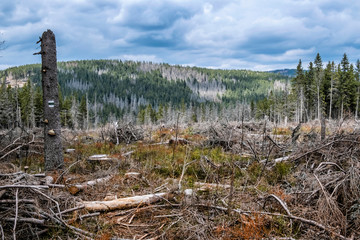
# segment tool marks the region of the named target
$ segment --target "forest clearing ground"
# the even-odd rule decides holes
[[[2,160],[3,167],[0,173],[0,236],[7,238],[15,234],[18,239],[31,239],[37,236],[41,239],[74,237],[100,239],[250,239],[273,238],[296,239],[352,239],[360,237],[360,162],[360,133],[356,121],[327,122],[326,140],[320,141],[320,123],[315,121],[301,126],[300,135],[295,143],[291,138],[292,132],[296,125],[278,126],[268,122],[218,123],[176,127],[172,126],[148,127],[141,131],[133,125],[119,135],[110,126],[87,132],[76,132],[63,129],[64,147],[75,150],[65,153],[65,168],[51,174],[54,182],[46,184],[44,176],[35,176],[43,166],[42,150],[33,151],[33,145],[27,145],[28,154],[21,153],[22,158],[16,158],[17,149]],[[111,209],[93,210],[85,204],[90,201],[104,206],[104,202],[117,204],[125,199],[129,202]],[[1,145],[0,157],[30,139],[24,138]],[[107,154],[111,160],[87,160],[94,154]],[[131,197],[145,197],[135,203]]]

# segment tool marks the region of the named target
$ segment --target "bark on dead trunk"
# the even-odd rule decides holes
[[[64,163],[63,157],[61,137],[60,109],[59,102],[58,84],[57,75],[57,66],[56,47],[55,34],[50,30],[48,30],[42,34],[41,42],[42,70],[43,107],[44,109],[44,134],[45,170],[48,171],[54,170],[62,167]]]

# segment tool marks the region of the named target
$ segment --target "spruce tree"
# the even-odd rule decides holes
[[[330,115],[330,105],[331,99],[330,101],[331,95],[332,85],[332,66],[331,62],[328,62],[324,70],[324,76],[320,91],[321,93],[321,97],[323,104],[322,108],[325,114],[328,116]]]
[[[43,100],[42,91],[40,87],[37,87],[35,90],[34,102],[35,114],[35,118],[36,126],[39,127],[41,122],[43,119]]]
[[[333,94],[335,82],[336,76],[335,68],[335,64],[334,61],[332,61],[331,66],[331,74],[330,91],[329,95],[330,94],[329,111],[329,119],[333,118],[332,117],[333,98]]]
[[[295,92],[296,97],[297,101],[296,106],[296,120],[297,122],[301,122],[305,119],[303,119],[304,103],[304,94],[305,82],[305,78],[303,70],[302,63],[301,59],[300,58],[296,71],[296,77],[292,79],[293,92]]]
[[[7,88],[6,86],[5,79],[4,79],[0,87],[0,129],[5,128],[5,129],[10,127],[12,111],[10,100],[8,94]]]
[[[79,118],[80,128],[82,129],[86,129],[87,112],[87,103],[85,95],[83,95],[80,102],[79,111]]]
[[[347,110],[351,111],[354,107],[353,108],[355,101],[356,103],[356,85],[353,65],[349,63],[346,53],[344,53],[340,66],[339,73],[338,85],[337,85],[339,97],[338,100],[338,105],[340,109],[340,118],[343,119],[344,115],[344,111]]]
[[[321,107],[322,103],[321,98],[321,94],[320,90],[323,80],[324,73],[323,72],[322,60],[319,53],[317,53],[314,63],[314,78],[316,86],[317,105],[317,119],[320,119],[321,117],[322,112]]]
[[[307,121],[311,120],[313,118],[314,108],[315,99],[314,94],[315,91],[314,90],[315,83],[314,78],[314,69],[312,61],[311,63],[310,61],[308,71],[305,75],[305,79],[304,92],[306,103],[306,117]]]
[[[355,78],[357,87],[356,96],[356,102],[355,119],[359,118],[358,117],[359,104],[360,90],[360,60],[358,59],[356,63],[356,65]]]

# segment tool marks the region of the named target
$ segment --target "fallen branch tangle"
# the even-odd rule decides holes
[[[347,238],[344,236],[336,232],[336,230],[325,226],[315,221],[296,216],[295,216],[291,214],[284,214],[268,212],[256,211],[249,211],[238,209],[232,209],[233,212],[240,214],[247,214],[245,215],[252,214],[256,214],[274,216],[279,216],[289,218],[300,221],[304,223],[309,224],[315,226],[336,236],[342,239],[349,240],[352,238]],[[221,210],[221,211],[226,212],[228,211],[228,208],[218,206],[214,206],[201,204],[196,204],[197,207],[210,208]]]
[[[81,206],[90,211],[110,211],[114,210],[130,208],[135,208],[135,210],[141,205],[154,203],[162,199],[168,195],[167,193],[160,193],[158,194],[151,194],[140,196],[131,197],[118,199],[110,201],[82,201]],[[275,213],[271,212],[255,211],[249,211],[238,209],[232,209],[233,212],[240,214],[244,214],[248,216],[248,214],[255,214],[284,217],[299,221],[316,227],[344,240],[349,240],[352,238],[348,238],[340,234],[334,229],[326,226],[313,220],[308,219],[291,214],[285,203],[281,199],[275,195],[271,193],[270,197],[272,197],[278,201],[287,214]],[[195,204],[194,207],[207,208],[212,208],[220,210],[224,212],[228,212],[228,208],[218,206],[214,206],[202,204]],[[179,213],[177,214],[158,216],[154,216],[157,218],[167,218],[178,217],[183,214]],[[133,227],[139,227],[136,225],[131,225],[122,223],[122,225]],[[216,184],[210,184],[207,186],[216,186]],[[99,216],[98,212],[94,214]],[[150,205],[147,209],[151,209]]]
[[[3,191],[0,197],[0,226],[7,226],[7,228],[1,228],[1,232],[0,232],[2,239],[35,239],[45,232],[51,227],[58,228],[59,226],[67,228],[75,234],[85,238],[92,238],[94,235],[88,232],[72,226],[68,224],[63,220],[62,216],[66,213],[73,211],[73,209],[65,210],[61,212],[58,203],[50,191],[49,185],[40,185],[46,181],[42,178],[46,176],[41,174],[42,177],[32,175],[21,172],[17,172],[16,174],[0,174],[0,180],[2,185],[0,185],[0,190]],[[36,212],[29,212],[29,209],[34,209]],[[14,183],[12,184],[3,184],[5,183]],[[80,210],[79,206],[76,210]]]
[[[0,149],[0,160],[3,160],[12,155],[13,153],[18,152],[23,149],[25,149],[29,153],[35,153],[40,154],[42,153],[43,145],[43,140],[41,140],[40,136],[33,133],[28,133],[23,129],[22,128],[24,134],[26,135],[21,135],[14,140],[10,143],[6,142],[7,141],[2,142],[1,140],[5,139],[6,138],[0,139],[0,145],[7,144],[4,148]]]
[[[147,145],[141,145],[139,150],[127,146],[119,161],[107,162],[105,166],[116,164],[116,168],[110,168],[102,173],[97,171],[103,163],[92,163],[95,167],[90,171],[81,165],[89,163],[78,156],[69,167],[59,175],[54,174],[52,180],[44,175],[35,176],[22,172],[0,173],[0,239],[17,238],[42,238],[44,233],[51,228],[63,229],[81,239],[108,238],[110,233],[102,232],[101,225],[111,226],[111,237],[125,239],[170,239],[174,236],[190,239],[265,239],[287,235],[289,239],[306,239],[310,236],[321,239],[342,239],[347,240],[359,238],[360,218],[360,170],[359,166],[360,149],[357,135],[338,135],[330,137],[322,142],[305,142],[304,146],[279,142],[276,136],[269,137],[265,125],[264,134],[244,134],[252,139],[244,141],[242,132],[237,131],[238,127],[219,129],[212,127],[210,141],[204,140],[204,144],[218,146],[217,151],[212,152],[202,149],[194,154],[189,149],[202,146],[190,138],[184,146],[179,146],[172,151],[170,146],[156,144],[150,145],[151,153],[145,152]],[[166,168],[156,151],[169,151],[160,156],[173,157],[171,164],[181,163],[180,168]],[[289,179],[281,175],[283,170],[290,165]],[[180,144],[181,134],[175,139],[174,144]],[[182,147],[190,151],[181,156]],[[273,229],[280,227],[285,229],[281,233]],[[231,164],[217,156],[227,157]],[[133,136],[133,132],[127,132],[124,136]],[[177,159],[177,154],[185,159]],[[84,171],[89,178],[84,177]],[[89,177],[93,173],[96,177]]]

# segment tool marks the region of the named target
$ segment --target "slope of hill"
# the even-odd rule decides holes
[[[276,73],[241,70],[218,70],[194,67],[173,66],[168,64],[159,64],[155,63],[113,60],[86,60],[80,61],[58,62],[58,79],[63,97],[69,101],[80,101],[86,95],[90,109],[97,112],[98,116],[106,118],[111,114],[119,118],[127,112],[137,115],[140,110],[150,105],[154,109],[164,106],[178,108],[182,105],[184,107],[205,105],[209,103],[213,105],[235,104],[237,102],[249,102],[263,99],[273,88],[282,88],[287,83],[288,78]],[[29,80],[40,86],[41,76],[39,64],[10,68],[0,72],[0,78],[13,86],[16,81],[23,83]]]

